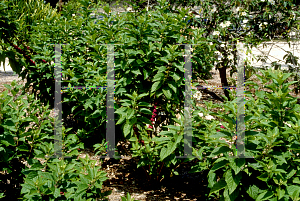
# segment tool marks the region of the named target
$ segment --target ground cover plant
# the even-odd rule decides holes
[[[11,159],[16,161],[22,157],[29,161],[30,168],[24,168],[22,172],[16,169],[19,178],[16,182],[23,183],[21,193],[25,199],[94,199],[109,194],[101,191],[102,182],[106,179],[104,173],[89,160],[75,161],[79,148],[83,148],[83,140],[90,141],[93,134],[100,144],[92,144],[104,151],[106,108],[106,91],[102,89],[92,89],[84,90],[70,88],[73,86],[107,86],[106,76],[108,51],[103,44],[111,43],[122,44],[114,47],[116,83],[115,94],[116,124],[120,130],[116,140],[127,140],[131,142],[128,152],[137,162],[137,168],[142,167],[145,171],[145,176],[149,182],[159,183],[163,178],[178,174],[175,168],[186,161],[195,160],[197,164],[192,172],[207,170],[210,193],[205,196],[229,200],[275,200],[277,196],[282,200],[299,199],[299,172],[297,155],[299,108],[294,99],[288,97],[288,84],[284,82],[289,75],[276,71],[266,71],[260,81],[272,80],[273,84],[267,85],[274,93],[256,92],[257,100],[250,99],[246,104],[246,150],[255,157],[251,160],[238,158],[229,160],[228,156],[234,153],[234,148],[218,138],[223,137],[231,141],[235,131],[236,106],[233,101],[235,94],[225,93],[224,102],[225,113],[215,114],[210,112],[215,106],[207,102],[207,110],[194,106],[193,119],[194,117],[193,152],[198,159],[177,159],[176,156],[183,155],[184,116],[182,111],[180,120],[175,119],[175,110],[184,110],[184,100],[184,48],[175,43],[201,43],[193,48],[193,79],[206,77],[217,60],[213,53],[218,50],[227,56],[227,46],[218,40],[233,42],[239,39],[237,35],[229,35],[225,21],[238,20],[230,17],[226,10],[221,10],[215,25],[206,25],[198,29],[193,29],[186,24],[192,17],[182,20],[188,13],[188,9],[180,9],[177,14],[168,11],[169,3],[161,0],[155,10],[121,14],[111,13],[108,7],[104,7],[105,13],[104,21],[95,22],[90,16],[91,12],[96,10],[90,1],[70,2],[63,7],[60,14],[48,19],[32,21],[30,35],[26,37],[28,46],[18,47],[19,43],[10,48],[10,40],[4,45],[10,52],[15,47],[14,53],[20,56],[20,66],[26,66],[20,75],[28,81],[26,88],[33,84],[35,98],[48,107],[53,107],[54,80],[52,63],[54,54],[53,47],[47,43],[67,43],[62,53],[62,85],[71,89],[63,90],[63,119],[72,113],[78,124],[77,128],[67,128],[63,131],[64,143],[64,153],[75,156],[71,159],[49,159],[43,164],[33,157],[44,157],[52,154],[52,129],[48,120],[47,135],[38,130],[36,140],[35,133],[27,132],[19,134],[12,124],[16,118],[21,118],[19,113],[14,114],[7,105],[17,108],[8,95],[3,93],[3,115],[12,113],[14,117],[5,116],[2,126],[1,144],[3,152],[18,154],[1,160],[8,167]],[[225,56],[219,66],[222,83],[226,85],[226,78],[222,77],[225,68],[236,61]],[[153,129],[163,122],[156,114],[163,111],[169,119],[160,133],[155,133]],[[223,128],[217,125],[221,122],[204,120],[198,116],[199,112],[216,116],[222,119]],[[27,61],[24,51],[29,45],[35,53]],[[13,144],[13,137],[24,139],[24,144]],[[244,42],[260,43],[245,36]],[[37,120],[32,116],[24,120],[28,123]],[[292,130],[282,123],[287,122],[292,125]],[[16,99],[17,107],[24,100]],[[249,179],[250,176],[259,179],[254,181]],[[24,136],[29,136],[32,140],[25,140]],[[262,6],[272,6],[271,2]],[[213,28],[219,29],[211,34]],[[252,129],[261,129],[260,133]],[[225,4],[224,9],[231,6]],[[285,112],[285,107],[291,108]]]

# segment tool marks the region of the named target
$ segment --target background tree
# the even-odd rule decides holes
[[[218,51],[223,55],[223,59],[216,65],[220,75],[222,86],[229,86],[226,72],[229,67],[231,77],[237,70],[237,51],[232,51],[233,57],[232,63],[228,58],[229,54],[229,46],[221,47],[221,41],[235,44],[237,39],[244,42],[252,43],[252,47],[259,45],[262,41],[269,40],[273,40],[279,37],[288,41],[290,37],[288,34],[292,28],[300,24],[296,20],[299,15],[299,9],[300,1],[296,0],[282,1],[284,0],[274,1],[266,1],[256,0],[246,1],[236,0],[233,1],[227,0],[199,1],[189,0],[169,0],[169,12],[177,12],[176,7],[192,7],[197,6],[201,8],[195,12],[195,9],[190,13],[191,21],[190,26],[205,28],[205,33],[206,37],[212,37],[215,32],[220,26],[224,25],[223,22],[227,21],[231,23],[226,29],[223,35],[216,38],[215,42],[217,46]],[[148,6],[148,0],[139,0],[137,1],[129,1],[139,4],[138,12]],[[225,96],[230,100],[228,89],[224,89]],[[149,5],[154,5],[158,2],[155,0],[149,0]],[[201,18],[197,20],[195,18],[195,14],[200,14]],[[113,0],[103,1],[112,4]],[[235,49],[236,45],[233,45],[233,49]],[[232,27],[238,27],[235,29]]]

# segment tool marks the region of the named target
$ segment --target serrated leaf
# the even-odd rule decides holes
[[[173,93],[177,93],[177,89],[175,83],[174,82],[170,82],[169,84],[168,82],[168,86],[175,92]]]
[[[171,73],[171,77],[176,81],[174,82],[178,82],[181,78],[177,73],[173,73],[172,75]]]
[[[142,75],[142,74],[139,69],[135,69],[135,70],[130,71],[136,75]]]
[[[176,148],[176,143],[175,143],[171,141],[169,141],[167,145],[167,147],[163,147],[160,153],[160,158],[161,162],[163,160],[174,152]]]
[[[261,191],[256,185],[251,185],[253,186],[249,186],[249,187],[246,191],[251,198],[256,199]]]
[[[158,90],[160,86],[160,83],[162,82],[158,81],[156,82],[154,82],[151,88],[151,93],[152,93]]]
[[[290,185],[289,187],[288,185],[286,189],[287,191],[290,196],[290,197],[295,198],[296,195],[299,194],[300,190],[300,187],[295,185]]]
[[[175,62],[172,64],[182,72],[185,72],[184,67],[182,65]]]
[[[151,124],[151,122],[148,118],[144,117],[138,117],[138,121],[139,121],[145,124]]]
[[[217,160],[213,166],[211,170],[212,171],[214,172],[215,171],[227,165],[228,164],[228,160],[224,158],[220,158],[219,157],[220,161]]]
[[[149,114],[152,115],[152,114],[151,110],[150,110],[146,108],[140,108],[140,112],[145,114]]]
[[[82,192],[86,192],[86,191],[88,188],[89,187],[88,184],[78,184],[78,188],[75,195],[76,196],[80,195]]]
[[[168,59],[165,57],[161,57],[160,60],[166,63],[169,63]]]
[[[268,200],[273,196],[273,192],[271,191],[264,190],[256,199],[256,201],[264,200]]]
[[[237,176],[233,175],[231,169],[228,169],[225,175],[225,180],[227,184],[229,192],[229,194],[232,194],[234,192],[238,185],[240,181],[241,177],[241,176],[239,173]]]
[[[169,88],[165,88],[167,89],[162,89],[163,93],[166,97],[167,99],[171,99],[172,98],[172,94]]]
[[[124,127],[124,135],[125,137],[130,133],[131,125],[127,122]]]
[[[283,189],[281,189],[277,188],[276,190],[277,192],[278,200],[280,200],[285,194],[285,190]]]
[[[165,76],[165,74],[163,73],[157,73],[154,77],[152,81],[154,82],[163,80],[163,79]]]
[[[131,108],[128,108],[126,117],[127,119],[131,119],[134,114],[135,111]]]
[[[242,168],[245,164],[246,163],[245,158],[234,158],[236,159],[231,158],[230,161],[229,166],[235,171],[235,175],[236,175],[240,172]]]
[[[151,107],[151,104],[150,104],[146,102],[139,102],[138,105],[139,106]]]
[[[126,116],[124,115],[123,114],[116,124],[117,125],[121,124],[126,120]]]
[[[148,71],[145,69],[143,69],[144,79],[145,81],[149,76]]]
[[[148,95],[150,93],[144,93],[139,95],[138,94],[137,100],[141,99],[143,97]]]
[[[209,196],[213,193],[217,192],[226,187],[227,183],[226,185],[226,182],[224,178],[222,178],[219,180],[220,181],[215,184],[214,185],[211,190],[209,194]]]

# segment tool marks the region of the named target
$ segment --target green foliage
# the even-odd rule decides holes
[[[236,61],[236,46],[221,45],[221,40],[232,44],[241,39],[246,43],[260,44],[262,39],[253,35],[256,31],[261,38],[273,34],[272,25],[261,30],[256,25],[278,8],[282,10],[282,2],[272,6],[270,2],[231,2],[225,5],[222,1],[216,4],[221,8],[213,14],[210,2],[202,2],[204,18],[213,17],[207,22],[198,21],[200,29],[191,29],[186,23],[193,18],[186,9],[177,9],[177,13],[170,12],[170,4],[166,1],[159,1],[154,10],[136,12],[140,6],[131,4],[135,12],[111,13],[109,6],[104,6],[104,20],[96,22],[90,15],[99,8],[87,0],[78,2],[71,1],[63,7],[61,14],[57,14],[47,7],[42,11],[32,9],[39,7],[39,2],[30,7],[29,3],[5,2],[4,17],[0,21],[3,25],[1,38],[6,40],[15,39],[25,47],[24,43],[32,48],[31,55],[36,64],[32,65],[8,45],[9,41],[4,41],[1,57],[8,55],[14,59],[16,68],[24,67],[20,75],[27,80],[22,96],[31,85],[33,89],[33,95],[26,95],[27,100],[8,96],[8,91],[4,91],[0,96],[0,153],[1,171],[5,170],[14,180],[11,185],[18,184],[15,191],[0,191],[0,196],[12,195],[19,199],[20,191],[24,200],[54,200],[59,199],[90,200],[101,197],[105,198],[110,192],[101,192],[102,182],[106,179],[105,173],[88,158],[78,160],[78,149],[83,148],[82,140],[100,131],[102,144],[93,144],[98,155],[104,153],[104,123],[106,119],[106,89],[100,88],[107,85],[108,44],[119,44],[114,46],[115,72],[115,122],[122,130],[122,138],[131,141],[130,150],[133,158],[138,160],[137,168],[142,167],[145,171],[148,181],[155,180],[159,181],[169,175],[177,174],[176,169],[181,163],[193,160],[193,158],[182,160],[175,157],[184,155],[184,116],[181,111],[181,120],[175,119],[175,110],[184,110],[184,63],[185,47],[176,44],[194,44],[192,54],[192,79],[205,79],[217,60],[214,55],[216,49],[225,57],[216,65],[220,68],[232,66],[231,73],[235,71]],[[264,87],[272,92],[259,91],[257,85],[251,81],[246,84],[255,89],[256,100],[247,93],[245,124],[245,155],[253,158],[229,158],[237,152],[235,146],[241,147],[240,138],[235,144],[232,138],[235,134],[237,106],[235,102],[229,100],[218,106],[206,101],[207,109],[196,107],[193,101],[193,153],[199,160],[191,172],[207,171],[208,188],[210,192],[207,198],[217,197],[221,200],[299,200],[299,106],[296,99],[291,97],[289,86],[298,82],[287,82],[287,78],[292,75],[276,71],[262,71],[263,76],[258,76]],[[62,87],[70,87],[62,91],[63,119],[72,114],[77,121],[77,128],[63,128],[63,153],[71,158],[59,159],[49,158],[54,152],[52,118],[48,118],[50,112],[48,108],[53,108],[54,80],[54,44],[62,44],[61,60],[62,74]],[[228,21],[238,26],[240,21],[245,19],[244,15],[232,15],[231,7],[245,5],[244,12],[252,9],[253,5],[265,9],[263,13],[250,20],[246,29],[242,34],[230,32],[219,24]],[[163,124],[161,133],[156,134],[148,126],[153,118],[151,108],[156,101],[157,110],[165,112],[168,119],[167,124]],[[223,127],[220,132],[216,132],[218,121],[205,120],[198,116],[200,112],[205,115],[209,114],[221,119]],[[8,37],[9,33],[13,33],[15,28],[8,29],[8,16],[14,15],[15,26],[20,28],[15,36]],[[14,97],[21,88],[13,82],[11,86],[6,85]],[[217,114],[209,111],[218,107],[225,110]],[[231,48],[235,59],[229,59],[228,52]],[[21,164],[22,159],[28,161],[30,168]],[[286,59],[290,64],[294,56],[286,55]],[[76,89],[71,86],[78,86],[91,87],[86,89]],[[285,20],[291,15],[289,10],[284,16]],[[32,122],[35,127],[24,130]],[[13,9],[10,15],[7,8],[12,5]],[[47,158],[42,164],[37,158]],[[229,97],[233,100],[235,94],[231,93]],[[288,1],[285,6],[293,8]],[[219,34],[211,34],[218,29]],[[291,20],[289,29],[295,21]],[[253,74],[249,69],[247,76]],[[220,139],[225,138],[230,144]],[[127,200],[132,200],[128,193]],[[92,88],[99,85],[100,89]],[[43,118],[38,120],[37,115]]]
[[[245,138],[237,141],[238,147],[242,140],[245,140],[245,156],[253,156],[253,158],[229,158],[229,156],[235,155],[235,147],[219,140],[220,136],[232,142],[231,138],[235,132],[235,125],[231,124],[235,121],[236,108],[229,106],[234,105],[231,101],[217,107],[225,108],[224,114],[228,115],[210,113],[222,119],[222,124],[227,129],[208,136],[193,135],[199,136],[199,143],[201,150],[194,149],[194,153],[199,156],[203,157],[202,153],[206,153],[207,158],[192,168],[192,172],[196,172],[207,168],[210,169],[208,176],[210,195],[220,195],[220,200],[290,200],[299,200],[299,188],[296,187],[299,181],[299,164],[300,160],[299,155],[299,115],[300,107],[296,102],[296,98],[291,97],[288,87],[293,82],[285,82],[290,75],[281,71],[269,70],[267,71],[261,71],[263,76],[257,75],[266,89],[271,89],[271,92],[259,91],[255,91],[256,99],[253,98],[251,92],[246,92],[248,100],[246,100],[245,121]],[[245,83],[251,88],[258,89],[257,84],[252,82]],[[203,128],[196,132],[202,133],[211,130]],[[284,124],[284,122],[290,123],[291,127]],[[271,80],[271,84],[265,84]]]
[[[28,200],[51,200],[62,199],[66,200],[71,198],[75,200],[92,200],[95,198],[105,198],[110,192],[101,192],[103,182],[107,179],[104,171],[99,171],[100,167],[96,167],[94,161],[87,158],[79,160],[75,157],[79,154],[77,149],[83,148],[83,144],[79,142],[78,136],[71,134],[66,135],[70,130],[62,126],[62,152],[67,156],[72,158],[63,159],[51,158],[54,153],[54,143],[53,145],[54,128],[53,124],[54,118],[50,117],[49,105],[43,107],[39,100],[34,100],[34,95],[24,95],[16,97],[22,86],[13,81],[10,85],[5,85],[7,90],[0,94],[0,164],[1,170],[7,173],[0,175],[1,188],[0,193],[1,197],[8,197],[11,199],[18,199],[23,193],[23,199]],[[25,166],[21,161],[26,161],[30,167]],[[12,93],[13,96],[8,95],[8,90]],[[45,159],[41,163],[38,159]],[[6,184],[8,178],[10,183]],[[31,128],[27,128],[32,123]],[[37,116],[41,117],[38,120]]]
[[[58,200],[56,199],[65,200],[95,200],[95,198],[104,198],[109,195],[112,191],[105,192],[101,192],[102,184],[107,178],[105,172],[98,170],[101,168],[94,165],[96,161],[90,160],[87,155],[86,158],[72,159],[73,160],[65,159],[54,159],[45,165],[46,171],[38,170],[38,166],[36,164],[34,167],[24,171],[25,176],[26,175],[24,184],[22,184],[22,189],[21,193],[24,194],[24,199],[27,200]],[[43,167],[39,164],[39,168]]]
[[[193,34],[189,35],[186,31],[191,31],[182,20],[188,10],[181,10],[179,14],[165,13],[167,3],[162,4],[156,12],[146,13],[126,13],[119,16],[115,13],[109,14],[108,6],[103,8],[106,12],[104,20],[95,24],[89,14],[97,8],[92,8],[88,1],[72,2],[64,6],[60,16],[35,21],[35,25],[30,33],[29,45],[37,54],[32,56],[32,60],[36,62],[36,66],[28,65],[25,60],[19,59],[19,65],[24,65],[25,69],[19,74],[27,80],[25,91],[31,86],[34,94],[42,102],[53,107],[54,81],[54,67],[52,63],[54,56],[54,46],[48,43],[68,44],[62,46],[62,86],[66,87],[79,86],[98,86],[102,87],[107,85],[106,77],[107,65],[107,48],[104,44],[111,43],[124,43],[115,47],[115,72],[117,81],[114,95],[118,101],[124,99],[124,92],[131,94],[134,90],[141,94],[150,92],[147,97],[143,97],[142,102],[153,97],[160,102],[171,100],[162,108],[175,118],[174,107],[178,108],[183,107],[184,69],[183,47],[175,44],[192,41],[194,43],[205,41],[201,30],[193,30]],[[63,90],[63,120],[72,113],[80,126],[72,131],[82,130],[81,141],[96,132],[96,128],[103,127],[106,115],[106,89],[77,89],[70,88]],[[200,76],[202,79],[212,67],[213,56],[213,48],[205,42],[194,48],[193,53],[197,57],[193,61],[193,80]],[[120,102],[116,102],[115,108],[119,108]],[[48,63],[38,62],[43,59]],[[162,55],[160,59],[156,59],[158,55]],[[139,70],[141,65],[144,70]],[[137,55],[140,59],[136,60]]]
[[[127,191],[127,193],[126,197],[121,197],[122,201],[138,201],[136,200],[133,198],[132,199],[130,195]]]

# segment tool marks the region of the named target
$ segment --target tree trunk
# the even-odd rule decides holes
[[[59,11],[57,12],[61,12],[62,4],[63,4],[62,0],[59,0]]]
[[[222,87],[227,86],[228,86],[226,71],[226,66],[222,66],[221,68],[218,68],[220,75],[222,86]],[[225,94],[225,95],[228,99],[228,101],[230,101],[229,92],[228,93],[227,89],[223,88],[223,90]]]

